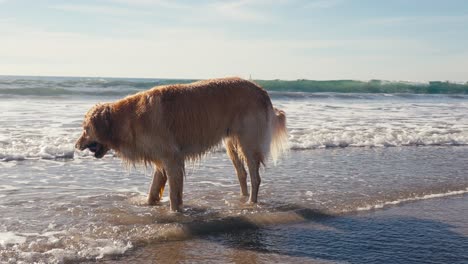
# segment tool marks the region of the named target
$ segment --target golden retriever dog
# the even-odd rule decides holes
[[[141,163],[154,165],[155,171],[148,195],[148,204],[153,205],[160,201],[167,180],[169,184],[170,210],[180,211],[182,204],[184,165],[187,160],[195,160],[224,141],[227,152],[235,168],[240,184],[241,195],[247,196],[247,172],[244,166],[246,163],[250,177],[251,185],[249,202],[256,203],[261,179],[259,173],[259,168],[271,154],[274,162],[286,148],[287,136],[285,113],[273,107],[268,94],[264,89],[252,82],[238,78],[223,78],[193,82],[195,83],[159,86],[124,98],[112,103],[97,104],[88,111],[83,122],[83,132],[76,144],[76,148],[82,150],[89,149],[97,159],[103,157],[111,148],[126,162],[132,164]]]

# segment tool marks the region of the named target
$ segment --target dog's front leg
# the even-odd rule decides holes
[[[155,171],[152,182],[150,186],[147,201],[149,205],[154,205],[158,203],[161,200],[167,180],[166,172],[161,168],[155,167]]]
[[[179,157],[174,157],[176,158],[169,159],[164,162],[164,167],[167,174],[167,178],[169,183],[170,193],[169,192],[170,200],[170,206],[171,210],[176,212],[181,210],[183,202],[182,198],[183,194],[184,165],[184,159]]]

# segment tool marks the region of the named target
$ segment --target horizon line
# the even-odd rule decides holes
[[[191,78],[179,77],[175,78],[159,77],[126,77],[104,76],[88,76],[76,75],[72,76],[68,75],[30,75],[24,74],[26,75],[18,74],[20,75],[12,74],[0,74],[0,77],[21,77],[44,78],[97,78],[120,79],[128,79],[169,80],[184,80],[188,81],[191,80],[195,81],[231,77],[237,77],[248,80],[259,81],[316,81],[320,82],[339,81],[357,81],[364,82],[377,81],[400,82],[413,83],[428,84],[431,82],[446,82],[460,84],[468,84],[468,80],[463,81],[445,80],[426,80],[422,81],[420,80],[416,81],[412,80],[393,80],[372,78],[370,79],[310,79],[306,78],[288,79],[274,78],[270,79],[266,79],[246,78],[234,75],[220,77],[208,78]]]

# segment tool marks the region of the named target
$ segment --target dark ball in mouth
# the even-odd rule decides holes
[[[106,153],[107,152],[107,148],[103,145],[97,142],[93,142],[86,146],[92,152],[93,152],[95,157],[98,158],[102,158]]]

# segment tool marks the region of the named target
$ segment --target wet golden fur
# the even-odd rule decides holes
[[[274,159],[284,150],[287,137],[284,112],[273,107],[266,91],[254,83],[238,78],[225,78],[202,81],[186,84],[161,86],[129,96],[113,103],[99,104],[90,109],[86,115],[83,124],[84,131],[76,145],[80,149],[88,148],[94,152],[96,157],[102,157],[109,149],[113,149],[128,163],[150,163],[155,165],[155,172],[148,196],[148,204],[154,204],[160,200],[166,181],[169,181],[171,209],[177,211],[182,204],[184,162],[189,159],[196,159],[224,140],[227,151],[236,169],[243,195],[247,195],[247,172],[243,164],[247,165],[251,181],[250,201],[256,203],[260,182],[259,167],[271,152]]]

